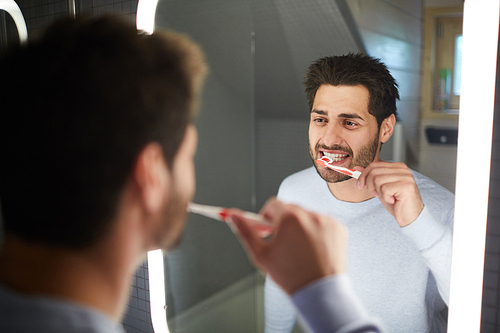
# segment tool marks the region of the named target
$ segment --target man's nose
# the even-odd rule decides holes
[[[328,146],[339,145],[342,143],[342,138],[341,134],[342,132],[338,125],[334,124],[328,124],[326,130],[323,135],[322,140],[324,144]]]

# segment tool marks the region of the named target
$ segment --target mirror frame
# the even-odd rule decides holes
[[[13,0],[0,0],[0,10],[6,11],[13,19],[18,31],[19,39],[21,45],[27,43],[28,39],[28,35],[26,23],[23,15],[17,3]]]
[[[143,31],[148,34],[152,34],[154,31],[155,21],[155,17],[158,0],[139,0],[138,2],[136,14],[136,28]]]
[[[448,333],[471,332],[480,332],[486,232],[488,208],[492,140],[496,74],[499,28],[500,0],[477,0],[464,2],[464,10],[462,72],[462,91],[460,107],[455,206],[455,217],[453,243]],[[479,158],[473,161],[468,157],[473,146]],[[474,170],[474,182],[470,178],[470,170]],[[481,58],[478,62],[477,50],[481,50]],[[480,118],[481,126],[475,125]]]

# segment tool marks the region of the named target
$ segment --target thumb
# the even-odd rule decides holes
[[[351,169],[362,172],[366,169],[363,167],[359,166],[355,166]]]
[[[360,190],[361,189],[366,185],[366,176],[367,176],[364,172],[365,170],[366,169],[360,166],[355,166],[354,165],[353,170],[362,172],[357,181],[357,186]]]

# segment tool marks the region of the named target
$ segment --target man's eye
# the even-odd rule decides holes
[[[357,126],[357,123],[352,121],[347,120],[344,122],[345,126],[349,127],[353,127]]]
[[[325,119],[321,118],[316,118],[315,117],[314,122],[321,123],[325,123],[326,121]]]

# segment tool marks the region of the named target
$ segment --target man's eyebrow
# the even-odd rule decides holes
[[[342,113],[337,116],[339,118],[355,119],[359,119],[364,121],[364,117],[363,119],[359,114],[355,113]],[[313,113],[320,115],[328,116],[328,112],[322,110],[314,109],[310,112]]]
[[[324,111],[315,109],[314,109],[310,111],[312,112],[310,113],[315,113],[321,115],[328,115],[328,113]]]
[[[338,115],[338,118],[342,118],[357,119],[364,120],[359,114],[355,113],[342,113]]]

